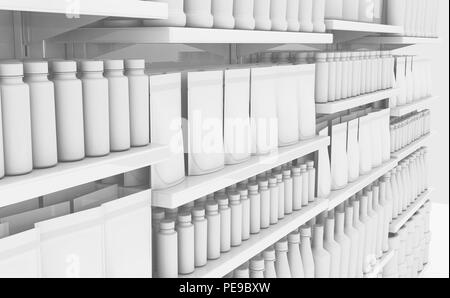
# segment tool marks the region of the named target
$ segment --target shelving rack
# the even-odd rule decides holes
[[[432,103],[436,101],[439,98],[436,96],[432,96],[416,101],[406,105],[400,106],[393,108],[391,108],[391,116],[396,117],[401,117],[413,112],[428,109],[430,108]]]
[[[393,157],[400,161],[404,159],[429,143],[432,134],[429,134],[422,137],[418,140],[409,145],[402,149],[392,154]]]

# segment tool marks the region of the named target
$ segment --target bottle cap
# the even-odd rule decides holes
[[[163,220],[165,218],[165,214],[164,209],[160,208],[154,208],[152,211],[152,220],[159,221]]]
[[[335,57],[335,52],[328,52],[327,55],[327,59],[334,59]]]
[[[259,187],[257,183],[253,182],[251,183],[249,183],[248,188],[248,190],[253,192],[258,191]]]
[[[334,55],[336,60],[340,60],[338,59],[342,58],[342,52],[335,52]]]
[[[301,166],[300,164],[300,168],[302,172],[303,172],[307,170],[307,165],[306,164],[302,164]]]
[[[277,180],[277,182],[282,182],[282,180],[283,176],[281,172],[276,172],[275,171],[274,176]]]
[[[221,207],[228,207],[229,203],[228,197],[224,197],[226,198],[221,198],[217,200],[217,202],[220,208]]]
[[[269,177],[269,185],[276,185],[278,181],[277,177],[273,176],[271,177]]]
[[[122,60],[105,60],[104,62],[104,66],[105,70],[123,70],[124,68],[124,61]]]
[[[318,60],[323,60],[327,59],[327,53],[325,52],[319,52],[315,53],[315,58]]]
[[[311,237],[312,235],[311,227],[306,225],[305,225],[301,227],[300,228],[300,233],[301,237]]]
[[[264,189],[268,188],[269,182],[268,180],[264,179],[265,180],[260,180],[258,181],[258,185],[260,189]]]
[[[229,195],[229,199],[230,203],[239,202],[240,202],[240,193],[235,191],[233,192],[231,192],[227,195]]]
[[[191,213],[187,212],[183,212],[178,214],[178,218],[177,218],[179,223],[191,223],[192,219]]]
[[[263,252],[263,256],[264,260],[269,261],[274,261],[276,260],[276,256],[275,251],[273,247],[271,247],[267,249]]]
[[[243,187],[239,187],[237,191],[238,191],[241,197],[247,197],[248,195],[248,189]]]
[[[145,69],[145,60],[143,59],[129,59],[125,60],[125,69]]]
[[[80,62],[80,66],[81,72],[101,72],[104,70],[104,66],[103,61],[97,60],[84,60]]]
[[[207,201],[206,207],[206,211],[209,212],[217,212],[218,210],[218,204],[214,201],[209,201],[208,203]]]
[[[255,271],[264,271],[265,267],[264,260],[265,259],[260,256],[258,256],[251,259],[250,264],[250,270]]]
[[[277,251],[284,252],[288,251],[288,243],[286,238],[285,238],[281,240],[275,244],[275,250]]]
[[[311,169],[314,168],[315,164],[315,162],[313,161],[308,161],[307,163],[307,167]]]
[[[352,58],[359,58],[360,57],[360,53],[358,52],[352,52],[351,54]]]
[[[294,244],[299,244],[300,242],[300,233],[298,232],[294,232],[288,235],[288,242]]]
[[[23,76],[24,68],[23,70],[23,65],[21,62],[15,61],[7,61],[5,62],[1,62],[0,65],[0,77],[17,76]]]
[[[291,177],[291,170],[287,169],[288,170],[283,170],[283,177],[287,178]]]
[[[169,220],[165,219],[160,222],[160,230],[174,230],[175,228],[175,222],[173,220]]]
[[[49,69],[47,61],[25,61],[23,65],[25,75],[26,74],[48,74],[48,69]]]
[[[292,175],[300,175],[301,171],[301,168],[299,166],[296,166],[292,167],[291,171]]]
[[[228,198],[226,194],[221,193],[217,193],[214,195],[214,199],[218,201],[223,199],[227,199]]]

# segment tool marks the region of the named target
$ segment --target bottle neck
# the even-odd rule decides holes
[[[22,84],[23,82],[23,77],[21,76],[13,76],[9,77],[0,77],[0,83],[5,84]]]
[[[48,81],[48,74],[30,74],[25,76],[25,81],[32,82],[41,82]]]
[[[334,238],[335,224],[333,219],[328,219],[326,220],[325,233],[325,238],[327,242],[335,241],[334,240]]]
[[[82,78],[85,79],[97,79],[104,78],[102,72],[85,72],[83,73],[82,74]]]
[[[346,208],[345,219],[345,227],[348,229],[352,227],[353,225],[353,215],[354,211],[353,208],[349,207],[350,208]]]
[[[125,71],[126,75],[132,75],[136,76],[137,75],[145,75],[145,73],[144,69],[128,69]]]
[[[168,230],[160,229],[160,233],[163,234],[171,234],[175,232],[175,230],[171,229],[172,230]]]
[[[106,71],[105,72],[105,76],[114,77],[120,77],[124,76],[124,70],[108,70]]]
[[[353,203],[353,209],[354,207],[353,214],[353,220],[355,225],[360,221],[359,217],[360,211],[360,206],[359,202],[355,201]]]
[[[76,74],[75,72],[71,73],[53,73],[53,78],[56,79],[77,79]]]
[[[324,228],[322,227],[316,227],[314,230],[314,235],[313,240],[314,244],[313,244],[315,248],[323,248],[324,230]]]
[[[336,234],[344,234],[345,226],[345,214],[343,213],[336,213],[335,218],[335,228]]]
[[[361,217],[365,218],[366,217],[367,217],[368,208],[367,207],[368,203],[368,199],[366,198],[361,198],[360,205],[360,213]]]

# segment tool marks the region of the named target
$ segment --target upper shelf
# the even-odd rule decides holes
[[[327,30],[332,31],[341,31],[364,32],[379,33],[394,34],[404,34],[404,30],[403,27],[373,23],[358,22],[339,20],[326,20],[325,22]]]
[[[396,36],[368,36],[370,37],[365,37],[357,40],[356,43],[361,44],[373,44],[380,45],[378,44],[391,45],[395,45],[404,46],[418,44],[437,44],[443,41],[439,38],[424,38],[418,37]]]
[[[82,28],[71,31],[55,37],[49,40],[53,42],[61,42],[106,43],[135,44],[243,44],[329,44],[333,42],[333,35],[324,33],[285,32],[269,31],[245,30],[215,29],[176,27],[137,27],[135,28]]]
[[[134,18],[161,19],[168,19],[168,8],[167,4],[153,1],[123,0],[78,0],[74,1],[60,0],[0,0],[0,10],[31,12],[43,13],[66,14],[69,18],[81,15],[96,16]]]

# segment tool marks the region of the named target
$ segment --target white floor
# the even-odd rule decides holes
[[[433,204],[431,219],[431,224],[432,238],[430,252],[430,262],[422,274],[422,278],[449,278],[449,204]]]

